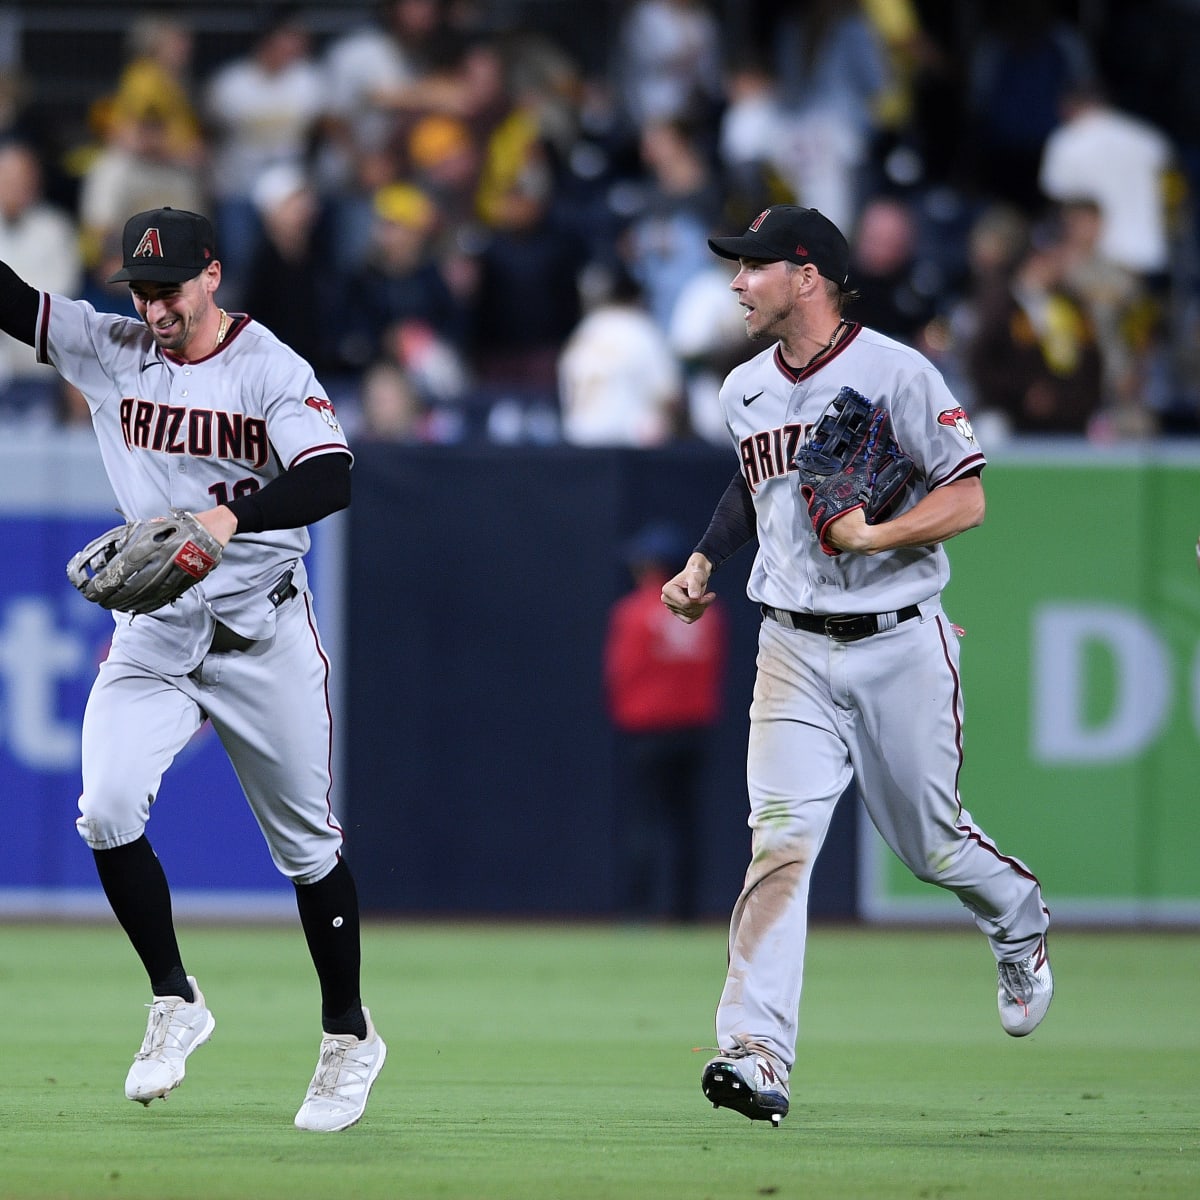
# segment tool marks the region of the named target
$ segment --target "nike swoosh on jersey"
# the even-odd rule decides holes
[[[748,406],[764,393],[761,391],[749,396],[743,395],[742,400],[743,406]]]

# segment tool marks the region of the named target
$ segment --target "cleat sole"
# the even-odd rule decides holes
[[[787,1115],[789,1107],[788,1099],[779,1093],[757,1093],[745,1087],[741,1078],[717,1065],[710,1065],[702,1075],[702,1091],[715,1108],[726,1107],[740,1113],[751,1120],[768,1121],[777,1129],[782,1118]]]

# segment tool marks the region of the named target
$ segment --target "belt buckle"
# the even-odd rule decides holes
[[[850,642],[859,640],[876,631],[867,627],[867,622],[871,619],[864,615],[826,617],[824,623],[824,631],[829,638],[841,642]]]

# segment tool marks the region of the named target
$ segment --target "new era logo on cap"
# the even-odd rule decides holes
[[[110,277],[109,281],[183,282],[196,276],[212,262],[216,255],[215,235],[208,219],[201,214],[165,207],[136,214],[126,222],[123,235],[123,267]]]
[[[820,274],[846,288],[849,270],[849,248],[845,238],[835,224],[815,209],[783,204],[772,206],[760,213],[750,224],[744,236],[710,238],[708,244],[715,253],[722,257],[735,260],[743,258],[770,262],[783,260],[816,266]]]

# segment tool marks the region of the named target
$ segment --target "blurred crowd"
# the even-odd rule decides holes
[[[1068,434],[1103,443],[1200,434],[1200,270],[1196,254],[1200,159],[1200,88],[1189,65],[1200,48],[1200,4],[1190,0],[1107,3],[1102,31],[1083,26],[1053,0],[948,5],[909,0],[749,0],[735,38],[716,0],[629,0],[612,6],[611,38],[586,67],[550,34],[510,19],[515,6],[468,0],[388,0],[317,36],[305,5],[269,9],[241,52],[201,73],[195,69],[196,34],[180,16],[152,15],[132,21],[109,87],[89,105],[87,137],[67,154],[54,153],[24,120],[19,71],[0,81],[0,256],[33,285],[128,313],[127,287],[104,282],[119,263],[121,226],[130,213],[163,204],[210,213],[219,234],[224,308],[248,312],[313,362],[353,437],[431,444],[471,440],[649,447],[687,438],[726,443],[715,394],[725,371],[753,352],[728,286],[732,267],[708,253],[707,235],[740,231],[771,201],[817,206],[850,235],[858,300],[847,315],[919,348],[942,370],[990,445],[1009,435]],[[86,421],[86,409],[24,345],[0,343],[0,418],[59,423]]]

